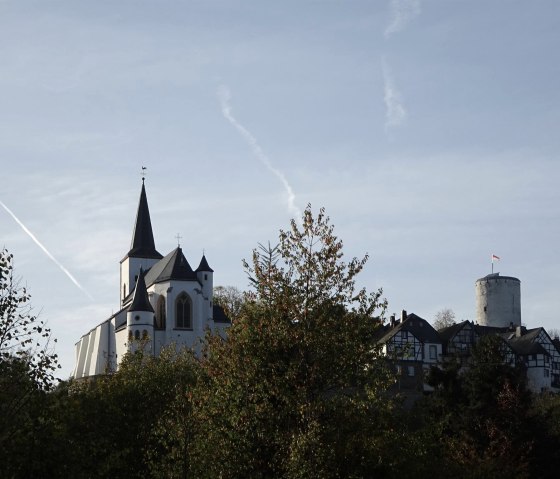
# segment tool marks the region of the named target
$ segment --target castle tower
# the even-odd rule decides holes
[[[513,326],[521,326],[520,280],[514,277],[504,276],[500,276],[499,273],[493,273],[479,279],[475,282],[476,302],[476,313],[477,323],[484,326],[507,327],[513,323]]]
[[[120,295],[121,305],[123,305],[125,300],[132,290],[137,280],[141,268],[145,271],[152,267],[152,266],[163,257],[157,250],[156,251],[145,187],[143,178],[136,219],[130,250],[120,263]]]

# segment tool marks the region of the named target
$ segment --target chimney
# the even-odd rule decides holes
[[[515,330],[513,322],[510,322],[509,330],[512,331],[514,331]]]
[[[395,327],[395,316],[394,314],[390,316],[390,326],[391,328]]]
[[[522,335],[522,328],[521,326],[517,326],[516,329],[516,337],[521,337]]]
[[[401,323],[405,321],[407,317],[407,313],[406,310],[403,309],[401,312]]]

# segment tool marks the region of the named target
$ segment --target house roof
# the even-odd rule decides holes
[[[197,281],[197,274],[194,272],[183,254],[182,249],[179,246],[150,268],[146,275],[145,281],[148,286],[155,283],[173,280],[186,280]]]
[[[465,320],[460,323],[457,323],[447,327],[438,330],[438,333],[443,341],[446,342],[450,340],[461,330],[468,324],[473,324],[469,320]]]
[[[542,328],[535,328],[530,330],[524,330],[525,334],[516,337],[516,333],[511,331],[505,332],[502,335],[508,342],[516,353],[521,355],[540,354],[550,355],[546,350],[537,340]]]
[[[405,321],[401,321],[393,327],[389,325],[384,325],[381,333],[382,335],[378,342],[384,343],[391,339],[398,331],[408,331],[421,341],[431,343],[443,343],[437,331],[424,319],[412,313],[406,316]]]
[[[156,250],[146,194],[144,183],[143,182],[140,196],[134,230],[131,244],[131,248],[126,257],[154,258],[159,260],[163,256]]]

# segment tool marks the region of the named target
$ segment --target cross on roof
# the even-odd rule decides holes
[[[147,167],[143,166],[142,165],[141,173],[143,184],[147,173],[147,171],[146,173]]]
[[[178,243],[178,247],[180,247],[180,239],[182,239],[182,238],[179,233],[174,237],[176,238]]]

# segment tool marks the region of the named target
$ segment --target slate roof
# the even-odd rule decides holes
[[[443,341],[446,342],[450,340],[468,323],[470,324],[470,320],[466,320],[459,323],[457,323],[447,327],[438,330],[438,333]]]
[[[134,290],[134,296],[131,305],[128,307],[128,311],[135,312],[145,311],[154,313],[154,311],[150,303],[146,287],[143,270],[141,268],[138,278],[136,286]]]
[[[521,355],[540,354],[550,355],[546,350],[537,340],[542,328],[535,328],[530,330],[526,330],[526,333],[519,337],[516,336],[514,331],[501,334],[508,342],[516,353]]]
[[[221,306],[217,305],[213,305],[213,318],[214,322],[221,323],[226,323],[230,324],[232,322],[231,321],[227,316],[224,310]]]
[[[144,183],[143,182],[140,196],[137,214],[130,251],[128,252],[127,257],[152,258],[159,259],[163,256],[156,250],[146,194]]]
[[[210,267],[208,264],[208,263],[204,254],[203,254],[202,258],[198,267],[196,270],[198,272],[214,272]]]
[[[437,331],[424,319],[412,313],[407,316],[405,320],[400,322],[392,328],[390,325],[383,326],[382,336],[379,340],[380,343],[384,343],[391,339],[398,331],[407,331],[411,333],[419,340],[423,342],[434,343],[443,343]]]
[[[147,285],[172,280],[186,280],[197,281],[197,275],[192,269],[182,252],[182,248],[178,247],[166,256],[155,264],[147,273],[145,279]]]

